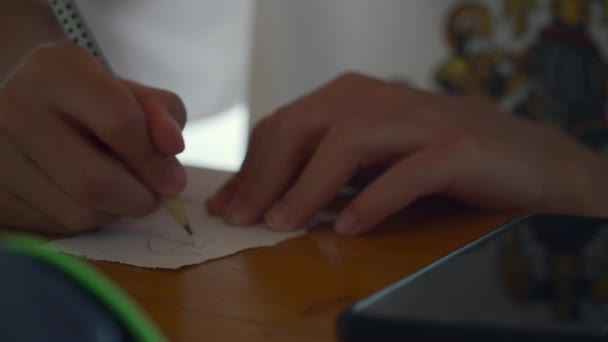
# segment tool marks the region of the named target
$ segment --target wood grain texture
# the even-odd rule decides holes
[[[448,202],[432,201],[416,205],[390,219],[374,233],[359,237],[341,237],[334,234],[329,226],[319,226],[304,236],[283,242],[273,247],[250,250],[228,257],[174,271],[151,270],[104,262],[93,263],[103,272],[125,289],[157,323],[172,341],[335,341],[334,323],[339,312],[353,302],[405,276],[504,223],[517,214],[513,212],[494,213],[473,211]]]

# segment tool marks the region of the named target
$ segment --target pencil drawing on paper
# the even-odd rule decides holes
[[[204,256],[205,247],[214,242],[214,239],[208,236],[202,236],[190,237],[180,240],[173,238],[161,236],[153,236],[146,238],[146,244],[147,250],[156,254],[177,255],[187,256],[185,255]]]

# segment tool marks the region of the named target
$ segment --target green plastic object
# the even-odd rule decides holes
[[[125,292],[91,266],[77,258],[64,253],[51,251],[42,247],[46,242],[40,239],[21,234],[8,236],[2,240],[2,244],[11,251],[32,257],[51,265],[65,274],[91,293],[95,297],[122,323],[126,331],[130,333],[134,341],[147,342],[163,342],[168,340],[151,320]]]

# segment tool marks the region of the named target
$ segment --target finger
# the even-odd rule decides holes
[[[344,121],[333,126],[319,145],[306,167],[297,180],[278,203],[265,215],[266,222],[275,230],[292,230],[304,225],[316,212],[328,204],[340,191],[356,173],[359,168],[391,158],[401,151],[406,141],[404,140],[399,144],[385,144],[390,139],[378,139],[378,136],[383,134],[384,127],[378,125],[372,126],[367,119],[353,119]]]
[[[251,131],[249,139],[247,152],[244,160],[239,171],[239,174],[249,173],[252,166],[262,150],[263,142],[266,136],[271,135],[270,128],[271,123],[270,118],[267,117],[258,122],[255,126]]]
[[[222,216],[224,212],[224,209],[233,197],[233,195],[238,187],[238,182],[239,180],[237,175],[235,175],[222,185],[219,190],[208,199],[206,200],[205,205],[209,214],[216,216]]]
[[[319,109],[317,103],[331,102],[336,96],[331,88],[345,88],[329,84],[277,110],[271,115],[258,122],[252,131],[245,159],[237,175],[239,186],[228,187],[232,192],[231,199],[224,203],[225,207],[220,209],[227,219],[234,223],[242,221],[245,223],[257,220],[268,203],[289,184],[295,175],[285,170],[284,177],[277,178],[276,183],[272,182],[261,183],[272,188],[255,189],[259,175],[264,174],[275,167],[265,162],[274,155],[270,151],[276,149],[289,151],[290,146],[298,146],[289,153],[297,153],[296,160],[301,162],[294,169],[299,170],[301,165],[312,153],[321,139],[323,131],[334,121],[345,115],[338,111],[329,113],[327,108]],[[248,210],[243,203],[253,203],[254,208]],[[252,192],[257,195],[250,196],[253,200],[245,196]],[[344,82],[337,82],[340,86]],[[276,164],[280,164],[280,157]],[[276,171],[271,174],[276,175]],[[310,113],[315,115],[306,115]]]
[[[5,190],[0,189],[0,213],[0,226],[40,232],[45,233],[62,233],[64,229],[61,226],[45,215],[29,206],[15,197]]]
[[[101,140],[127,160],[139,160],[145,158],[148,151],[149,140],[143,112],[136,99],[129,89],[118,79],[106,71],[96,59],[84,50],[76,46],[62,45],[38,49],[29,56],[26,67],[30,74],[32,83],[40,89],[39,94],[51,108],[70,117],[76,123],[91,131]]]
[[[360,104],[366,102],[355,96],[353,102],[353,91],[360,87],[368,89],[378,87],[378,82],[374,82],[364,76],[353,74],[346,74],[305,96],[279,109],[266,121],[267,127],[258,144],[248,151],[248,156],[238,176],[239,186],[225,211],[224,217],[230,222],[238,224],[256,222],[268,208],[291,184],[322,138],[326,129],[335,122],[365,111]]]
[[[238,188],[235,192],[225,211],[224,217],[230,224],[250,224],[259,221],[266,210],[279,198],[298,175],[305,161],[309,158],[311,151],[318,143],[314,133],[317,129],[311,123],[300,120],[282,119],[273,119],[268,125],[247,166],[239,174]]]
[[[360,168],[354,176],[349,181],[348,185],[354,188],[362,188],[368,184],[376,178],[386,170],[397,162],[398,158],[393,159],[395,160],[388,160],[375,164],[365,167]]]
[[[111,81],[107,80],[107,87],[99,86],[91,88],[89,93],[80,93],[75,95],[78,99],[68,103],[68,99],[55,98],[53,102],[66,103],[60,110],[75,120],[80,122],[106,145],[126,164],[133,173],[147,185],[163,195],[174,195],[182,191],[186,183],[186,176],[185,171],[175,157],[163,155],[152,140],[148,130],[148,119],[133,95],[127,88],[122,86],[117,80],[112,80],[117,84],[111,85]],[[172,138],[159,139],[161,146],[173,145],[162,149],[166,151],[181,148],[181,132],[167,136]],[[148,106],[157,110],[151,110],[150,115],[153,119],[163,115],[158,106],[146,102]],[[173,127],[160,125],[154,131],[158,136],[172,130],[178,131]],[[66,89],[73,88],[76,84],[66,85]],[[95,102],[103,101],[103,105]]]
[[[186,121],[186,111],[183,103],[177,95],[168,91],[148,87],[132,82],[125,82],[134,94],[145,113],[147,121],[149,133],[158,151],[167,156],[174,155],[182,152],[185,146],[183,137],[181,133]]]
[[[235,175],[231,177],[213,194],[207,199],[206,204],[207,209],[212,215],[223,216],[228,206],[233,199],[236,192],[239,186],[239,180],[246,175],[251,172],[251,166],[253,165],[253,161],[257,159],[258,154],[261,149],[261,140],[263,137],[268,120],[266,117],[256,124],[249,137],[249,141],[245,157],[240,169]]]
[[[1,177],[5,182],[7,191],[13,194],[15,198],[33,208],[54,222],[53,228],[57,232],[61,232],[56,227],[63,227],[63,233],[78,233],[112,221],[116,218],[111,215],[86,207],[67,196],[35,165],[10,144],[5,142],[0,144],[0,152],[4,160],[10,161],[11,167],[0,172]]]
[[[105,71],[98,61],[87,52],[77,47],[62,46],[56,47],[39,48],[29,56],[26,67],[28,71],[29,81],[21,85],[21,89],[31,89],[33,84],[46,106],[64,114],[83,129],[88,130],[107,146],[147,185],[164,195],[173,195],[183,190],[186,182],[184,169],[175,158],[167,158],[158,152],[148,132],[147,120],[141,107],[133,93],[124,83]]]
[[[149,97],[157,100],[159,104],[163,106],[174,122],[180,129],[184,129],[187,119],[187,114],[185,106],[182,100],[174,93],[170,91],[162,89],[146,86],[136,82],[127,80],[122,80],[132,91],[138,100],[145,99]]]
[[[57,116],[47,112],[42,108],[33,111],[35,115],[22,108],[21,115],[22,120],[10,120],[12,139],[24,154],[54,182],[65,193],[83,205],[100,211],[119,216],[141,216],[148,213],[156,208],[158,204],[157,196],[138,180],[122,163],[112,156],[105,153],[96,146],[85,136]]]
[[[409,205],[419,198],[436,193],[440,193],[451,182],[459,178],[464,165],[451,148],[433,148],[424,150],[402,160],[384,173],[361,192],[343,211],[339,216],[335,226],[336,231],[342,234],[360,234],[370,230],[382,221],[399,210]]]

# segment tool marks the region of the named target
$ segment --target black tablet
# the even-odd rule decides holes
[[[346,309],[337,319],[337,331],[340,341],[608,341],[608,219],[540,214],[516,219],[462,248]]]

